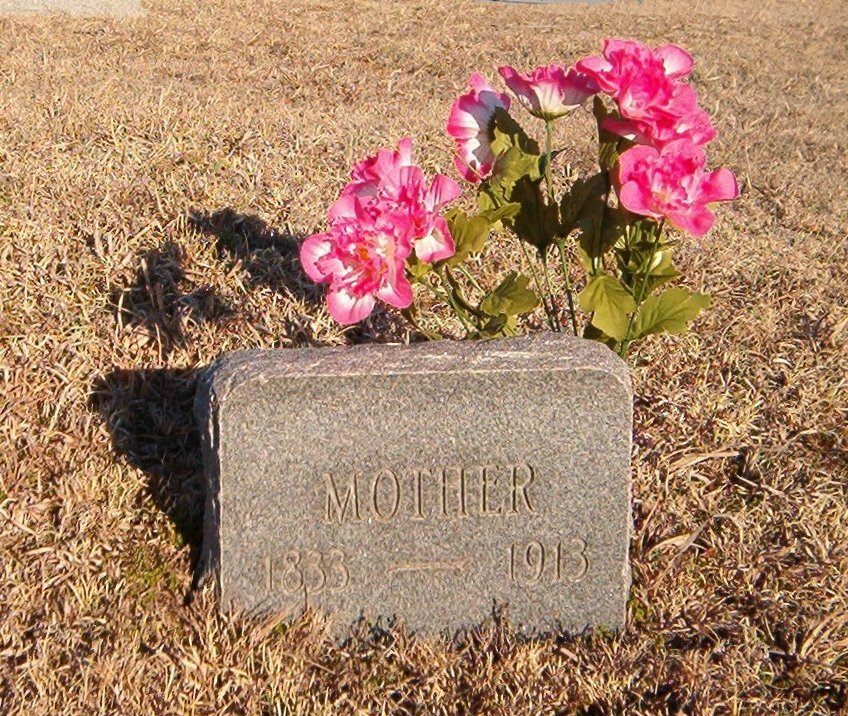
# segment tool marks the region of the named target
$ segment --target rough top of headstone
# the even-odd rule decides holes
[[[475,626],[505,605],[512,624],[525,632],[578,631],[589,625],[623,627],[629,581],[631,394],[628,368],[607,346],[551,333],[502,340],[251,351],[228,354],[214,364],[202,379],[196,406],[201,427],[208,484],[202,563],[216,575],[221,608],[293,616],[313,607],[333,615],[333,632],[341,637],[359,619],[399,618],[409,629],[427,634]]]
[[[545,332],[505,340],[485,341],[429,341],[411,345],[373,344],[349,346],[288,349],[284,351],[248,350],[224,354],[205,375],[214,383],[207,388],[216,391],[232,391],[244,381],[290,376],[345,376],[365,374],[393,375],[451,372],[493,372],[571,370],[598,370],[615,376],[630,389],[630,375],[627,366],[609,349],[598,342]]]

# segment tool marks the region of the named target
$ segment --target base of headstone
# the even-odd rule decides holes
[[[215,575],[221,609],[295,617],[309,608],[331,613],[334,633],[342,637],[354,622],[392,619],[412,630],[428,634],[474,627],[502,609],[513,626],[526,633],[575,632],[590,626],[623,627],[630,580],[629,562],[632,401],[628,367],[605,346],[553,333],[490,341],[439,341],[404,347],[380,345],[239,352],[223,356],[204,374],[197,400],[208,486],[202,564]]]

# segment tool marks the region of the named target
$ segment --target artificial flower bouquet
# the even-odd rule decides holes
[[[378,300],[396,308],[427,338],[440,338],[417,306],[415,285],[429,291],[454,312],[468,337],[481,338],[515,335],[521,318],[541,306],[549,328],[602,341],[623,357],[633,342],[656,332],[681,332],[711,302],[707,295],[667,285],[679,276],[671,257],[680,235],[703,237],[715,222],[710,205],[738,197],[737,180],[728,169],[707,170],[705,147],[717,133],[687,79],[694,65],[691,55],[673,44],[653,48],[628,40],[608,39],[600,56],[587,56],[568,68],[553,64],[524,74],[504,65],[498,72],[519,103],[544,126],[544,146],[526,132],[510,112],[512,101],[476,72],[452,106],[446,129],[455,142],[455,169],[476,195],[474,212],[448,206],[462,195],[460,183],[441,173],[429,181],[412,156],[412,140],[402,139],[395,150],[384,149],[354,166],[348,183],[328,212],[328,231],[308,237],[301,247],[301,263],[311,279],[328,284],[327,302],[330,315],[341,324],[357,323],[370,315]],[[590,102],[597,126],[598,171],[582,177],[562,161],[565,151],[553,147],[553,124]],[[491,234],[513,234],[522,251],[531,276],[510,269],[494,287],[485,287],[475,269]]]

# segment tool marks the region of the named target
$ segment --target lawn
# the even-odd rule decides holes
[[[609,6],[488,4],[465,0],[145,0],[147,16],[120,20],[49,17],[0,18],[0,712],[9,714],[564,713],[828,713],[848,710],[848,77],[848,21],[838,0],[742,3],[729,0],[628,0]],[[203,475],[191,409],[198,372],[224,350],[416,340],[399,315],[380,311],[361,326],[344,330],[329,319],[319,290],[300,271],[296,246],[321,224],[353,161],[410,134],[426,170],[451,172],[451,143],[443,130],[449,107],[474,69],[493,77],[500,63],[525,68],[597,52],[606,35],[682,44],[697,58],[693,81],[720,134],[709,150],[713,166],[729,166],[740,177],[741,200],[718,208],[719,221],[705,239],[684,241],[678,253],[686,287],[712,293],[714,304],[683,337],[652,336],[630,355],[635,393],[633,580],[626,629],[543,640],[516,640],[507,622],[488,623],[451,641],[363,629],[342,646],[327,638],[325,617],[312,614],[290,624],[218,615],[212,587],[193,583],[202,521]],[[581,168],[591,148],[591,116],[582,113],[559,127],[560,159]],[[482,257],[482,272],[494,276],[522,257],[515,244],[494,236]],[[460,334],[445,308],[434,306],[440,329]],[[541,329],[541,311],[524,328]]]

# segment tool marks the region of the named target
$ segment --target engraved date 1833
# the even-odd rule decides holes
[[[265,584],[267,591],[274,593],[282,593],[286,595],[318,595],[324,592],[337,592],[346,589],[351,581],[345,553],[336,547],[325,551],[314,549],[291,549],[276,557],[266,556],[264,560]]]

